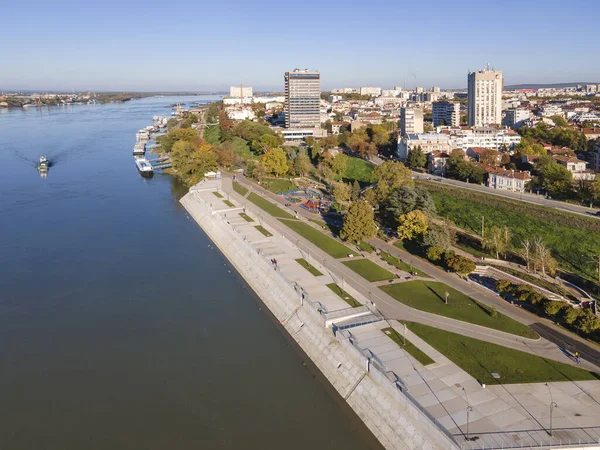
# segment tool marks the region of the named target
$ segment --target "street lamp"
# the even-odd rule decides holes
[[[470,439],[469,425],[470,423],[470,414],[473,410],[472,406],[469,405],[468,397],[467,394],[466,390],[463,385],[462,390],[465,395],[466,403],[467,401],[466,416],[467,420],[466,427],[466,440],[469,441]]]
[[[553,416],[553,409],[558,406],[556,402],[551,402],[550,405],[550,425],[549,434],[551,437],[553,432],[552,430],[553,426],[552,422]]]

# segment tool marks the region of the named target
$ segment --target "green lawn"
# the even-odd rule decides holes
[[[314,276],[322,276],[323,274],[317,269],[309,263],[304,259],[300,258],[295,260],[297,262]]]
[[[234,181],[232,184],[234,191],[243,196],[245,196],[248,191],[248,189],[238,183]]]
[[[355,180],[364,185],[369,184],[375,181],[375,178],[373,172],[375,165],[360,158],[353,157],[349,157],[347,163],[345,171],[339,178],[351,183]]]
[[[435,361],[408,340],[403,338],[394,328],[389,327],[382,329],[382,331],[408,353],[412,356],[423,365],[428,365],[434,363]]]
[[[367,253],[372,253],[375,251],[375,247],[373,246],[369,243],[364,241],[360,241],[359,245],[358,243],[358,248],[362,251],[369,252]]]
[[[284,211],[280,208],[264,198],[255,193],[250,193],[248,199],[257,206],[265,211],[274,217],[279,218],[283,218],[294,219],[294,216]]]
[[[419,181],[417,184],[426,188],[432,195],[438,214],[451,220],[459,227],[477,235],[481,234],[481,217],[484,216],[486,229],[496,226],[508,226],[512,235],[512,244],[514,248],[522,247],[521,243],[525,238],[540,237],[547,246],[561,267],[578,274],[582,274],[592,280],[597,280],[597,256],[600,252],[600,220],[580,215],[504,198],[494,195],[456,188],[429,182]],[[596,255],[596,259],[589,256]]]
[[[346,261],[342,263],[357,273],[370,282],[382,281],[396,278],[396,276],[392,273],[380,266],[367,259],[356,259],[358,260]]]
[[[223,198],[223,196],[218,192],[213,192],[214,195],[219,198]]]
[[[529,338],[536,338],[539,336],[532,329],[500,313],[495,318],[491,316],[491,308],[478,302],[458,291],[440,282],[416,280],[402,283],[387,285],[379,288],[402,303],[416,309],[443,316]],[[445,304],[445,291],[449,293],[448,304]]]
[[[248,222],[254,222],[254,220],[249,216],[245,213],[240,213],[239,215],[243,218]]]
[[[228,200],[223,200],[223,201],[227,206],[231,207],[235,207],[235,205],[231,202]]]
[[[361,306],[363,305],[360,303],[349,294],[345,291],[341,289],[338,285],[334,283],[330,283],[330,284],[325,285],[330,289],[347,303],[352,307],[355,308]]]
[[[296,186],[291,180],[284,178],[265,178],[263,182],[263,186],[270,191],[274,193],[285,192],[295,188]]]
[[[546,359],[527,353],[467,337],[416,323],[408,323],[409,329],[480,382],[491,385],[498,384],[591,380],[600,379],[600,376],[576,367]],[[497,373],[501,378],[494,378],[490,373]]]
[[[271,237],[273,235],[263,227],[259,225],[254,227],[265,236],[267,237]]]
[[[426,278],[431,278],[427,274],[406,263],[398,258],[386,252],[380,252],[380,257],[385,261],[391,265],[397,268],[397,269],[405,271],[409,273],[417,273],[418,276]]]
[[[335,258],[342,258],[355,253],[347,247],[330,237],[324,234],[306,223],[294,220],[281,220],[284,224],[311,242],[330,255]]]

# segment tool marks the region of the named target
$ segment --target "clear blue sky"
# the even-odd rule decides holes
[[[319,1],[313,0],[269,2],[263,1],[202,1],[106,0],[95,2],[34,0],[27,2],[5,2],[1,8],[0,45],[0,89],[83,90],[193,90],[222,89],[234,84],[252,85],[256,89],[283,89],[283,72],[297,67],[321,70],[323,88],[369,85],[388,87],[405,83],[412,88],[415,74],[419,86],[465,87],[467,71],[481,68],[487,63],[504,72],[506,84],[581,81],[600,81],[600,0],[528,0],[360,1]]]

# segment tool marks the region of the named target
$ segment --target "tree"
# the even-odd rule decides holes
[[[319,162],[317,168],[320,181],[324,180],[329,183],[333,180],[334,176],[334,174],[332,170],[329,165],[323,162]]]
[[[198,134],[195,129],[185,128],[170,130],[166,135],[160,136],[157,138],[157,142],[159,145],[159,151],[162,153],[170,153],[172,149],[176,142],[180,141],[197,142],[199,138]]]
[[[333,192],[333,196],[336,202],[340,203],[348,201],[350,198],[351,190],[350,185],[343,182],[338,182],[334,184]]]
[[[448,177],[464,181],[480,184],[484,181],[484,177],[486,173],[482,168],[467,160],[457,154],[450,157],[446,165],[446,174]]]
[[[534,254],[534,271],[540,270],[544,276],[548,273],[548,274],[553,276],[556,272],[557,264],[550,252],[541,239],[542,238],[536,237],[533,242]]]
[[[399,239],[404,240],[410,240],[416,237],[421,236],[428,230],[428,219],[421,211],[415,210],[402,215],[398,219],[398,226],[397,231]]]
[[[386,161],[374,169],[374,175],[377,181],[377,197],[380,202],[387,198],[391,190],[407,185],[412,187],[414,183],[411,178],[411,171],[400,162]]]
[[[428,260],[433,261],[439,261],[441,258],[444,251],[441,247],[435,246],[431,246],[427,249],[426,254],[426,256]]]
[[[390,137],[388,132],[384,126],[380,125],[372,125],[367,129],[367,133],[371,139],[371,143],[378,147],[382,147],[386,145],[389,141]]]
[[[264,134],[257,140],[252,140],[251,146],[252,150],[259,154],[263,154],[267,153],[270,149],[278,147],[281,143],[281,139],[274,135],[268,134]]]
[[[420,169],[426,166],[427,162],[427,156],[423,152],[420,146],[416,148],[410,150],[407,156],[406,161],[407,166],[413,169]]]
[[[435,247],[442,249],[444,251],[450,250],[456,241],[456,233],[451,224],[447,223],[440,225],[436,223],[432,223],[430,229],[423,236],[422,242],[423,246],[428,248]]]
[[[485,149],[481,154],[479,158],[479,161],[483,164],[487,165],[488,166],[496,166],[498,162],[497,159],[497,154],[496,150],[490,149]]]
[[[542,156],[537,161],[535,165],[535,170],[539,177],[539,182],[542,188],[546,190],[551,195],[555,197],[565,196],[570,191],[572,184],[572,173],[565,167],[549,156]]]
[[[326,149],[331,149],[337,146],[338,144],[338,140],[336,136],[331,135],[324,138],[323,138],[319,141],[322,147]]]
[[[262,163],[255,161],[251,161],[248,165],[246,172],[248,176],[255,179],[260,183],[266,175],[266,171]]]
[[[548,301],[544,303],[544,311],[546,315],[551,317],[554,316],[559,315],[565,307],[570,307],[563,302],[559,301]]]
[[[532,251],[532,245],[531,241],[527,238],[522,241],[523,251],[522,249],[522,254],[526,262],[527,270],[531,269],[530,268],[530,264]]]
[[[305,176],[309,171],[311,166],[310,161],[306,155],[301,153],[298,153],[293,160],[292,167],[292,172],[297,176]]]
[[[354,180],[353,184],[352,185],[351,193],[350,197],[351,201],[355,201],[359,199],[360,198],[360,194],[361,188],[360,190],[360,185],[357,180]]]
[[[338,175],[345,173],[348,160],[348,156],[340,152],[333,158],[328,161],[328,163],[335,174]]]
[[[341,238],[348,241],[357,243],[362,240],[372,238],[376,233],[376,226],[374,220],[374,214],[371,206],[365,201],[359,200],[352,203],[344,217],[344,222],[343,227],[340,233]]]
[[[357,130],[357,131],[349,133],[347,141],[347,146],[352,150],[358,153],[358,149],[361,144],[368,143],[368,136],[365,130]]]
[[[217,156],[218,164],[223,167],[228,167],[232,165],[233,161],[233,151],[230,147],[228,142],[227,145],[223,144],[223,145],[215,149],[216,154]]]
[[[375,190],[371,188],[368,188],[363,194],[363,199],[373,206],[376,206],[377,202],[377,195]]]
[[[263,165],[266,171],[277,176],[280,176],[288,172],[289,168],[287,164],[286,154],[284,150],[280,148],[274,148],[269,150],[263,155],[262,160]]]
[[[499,259],[499,254],[501,253],[505,254],[510,245],[510,230],[506,226],[501,228],[494,225],[487,234],[487,236],[483,242],[483,248],[490,251],[494,252],[496,256],[496,259]]]
[[[321,147],[319,143],[315,142],[310,148],[310,154],[311,158],[313,161],[317,161],[321,154]]]
[[[497,291],[501,293],[506,293],[511,291],[513,286],[513,285],[510,281],[505,279],[500,279],[502,280],[497,280],[495,286]]]
[[[475,270],[476,266],[474,262],[467,258],[463,256],[455,254],[451,254],[445,253],[445,263],[448,268],[449,269],[457,273],[464,275],[468,274]]]
[[[360,143],[359,143],[355,151],[362,157],[366,159],[369,159],[377,154],[378,151],[376,146],[374,144],[367,142],[362,142]]]
[[[435,204],[429,192],[425,189],[418,186],[414,188],[408,185],[406,185],[393,189],[390,193],[383,206],[383,215],[386,221],[392,227],[397,227],[397,218],[402,215],[414,210],[420,210],[427,215],[433,215],[436,211]]]

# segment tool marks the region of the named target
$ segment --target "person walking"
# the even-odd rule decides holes
[[[577,364],[580,364],[581,356],[580,358],[580,354],[577,350],[575,353],[575,360]]]

